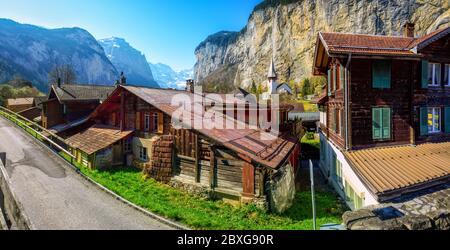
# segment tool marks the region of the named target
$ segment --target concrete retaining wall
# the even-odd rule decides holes
[[[17,200],[11,187],[12,187],[10,180],[5,167],[6,161],[4,153],[0,153],[0,209],[3,213],[0,216],[4,217],[7,227],[6,229],[12,229],[27,230],[32,229],[31,223],[29,221],[27,216],[23,213],[23,209],[21,204]]]

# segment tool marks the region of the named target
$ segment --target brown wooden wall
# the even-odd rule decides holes
[[[392,76],[390,89],[376,89],[372,87],[372,60],[362,59],[354,59],[351,64],[351,127],[352,143],[353,147],[372,145],[381,145],[406,144],[410,143],[410,132],[409,128],[411,123],[411,82],[414,76],[410,73],[415,71],[415,66],[418,62],[403,60],[392,60]],[[373,140],[372,129],[372,108],[379,106],[389,106],[392,110],[392,127],[391,132],[392,136],[392,140],[382,142]]]

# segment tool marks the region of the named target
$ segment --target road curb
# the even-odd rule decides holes
[[[97,182],[88,176],[84,174],[76,167],[71,164],[59,154],[52,150],[46,145],[41,141],[31,136],[28,137],[31,138],[46,150],[50,152],[55,156],[56,156],[61,160],[68,166],[73,170],[80,176],[92,184],[97,188],[102,191],[112,196],[117,200],[149,217],[169,226],[175,229],[182,230],[192,230],[185,226],[153,213],[125,199],[102,185]],[[4,119],[11,123],[22,132],[27,135],[30,135],[24,131],[16,124],[8,119]]]

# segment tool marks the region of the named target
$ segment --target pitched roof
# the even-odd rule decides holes
[[[272,58],[269,68],[267,77],[270,78],[277,78],[277,74],[275,69],[274,60],[273,58]]]
[[[68,101],[77,101],[98,100],[103,101],[107,99],[110,94],[114,91],[116,87],[114,86],[87,85],[70,84],[64,84],[59,87],[52,84],[52,88],[57,97],[61,102]]]
[[[354,151],[344,153],[352,168],[367,186],[371,192],[380,198],[406,193],[410,190],[417,190],[434,185],[438,185],[444,179],[450,178],[450,142],[434,143],[420,145],[416,147],[406,146],[387,148],[382,148]]]
[[[100,150],[104,149],[113,144],[129,136],[134,131],[122,131],[118,128],[113,127],[104,125],[94,125],[88,129],[73,136],[67,139],[66,142],[71,147],[77,148],[90,155]]]
[[[279,137],[265,138],[266,133],[260,129],[252,129],[248,128],[242,129],[197,129],[193,129],[210,138],[217,143],[226,147],[238,153],[242,154],[263,165],[273,168],[278,168],[287,158],[290,153],[294,148],[297,143],[295,139]],[[181,91],[128,86],[120,86],[138,97],[162,111],[170,116],[179,108],[171,104],[173,97],[179,93],[193,100],[195,94],[187,92]],[[201,114],[195,113],[195,109],[191,107],[191,115],[192,124],[201,119],[195,119],[195,117],[201,117]],[[236,125],[244,123],[224,115],[224,118]]]
[[[34,102],[34,98],[18,98],[14,99],[7,99],[7,105],[11,106],[18,105],[32,105]]]
[[[420,50],[430,43],[439,39],[446,35],[450,34],[450,27],[437,30],[429,34],[419,38],[392,36],[368,35],[360,34],[338,33],[319,33],[319,37],[327,51],[332,54],[350,53],[360,55],[381,55],[392,56],[419,57],[420,55],[413,49],[417,47]]]

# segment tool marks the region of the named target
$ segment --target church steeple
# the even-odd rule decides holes
[[[267,76],[269,80],[276,80],[277,78],[277,74],[275,68],[274,61],[273,57],[272,59],[269,67],[268,76]]]

